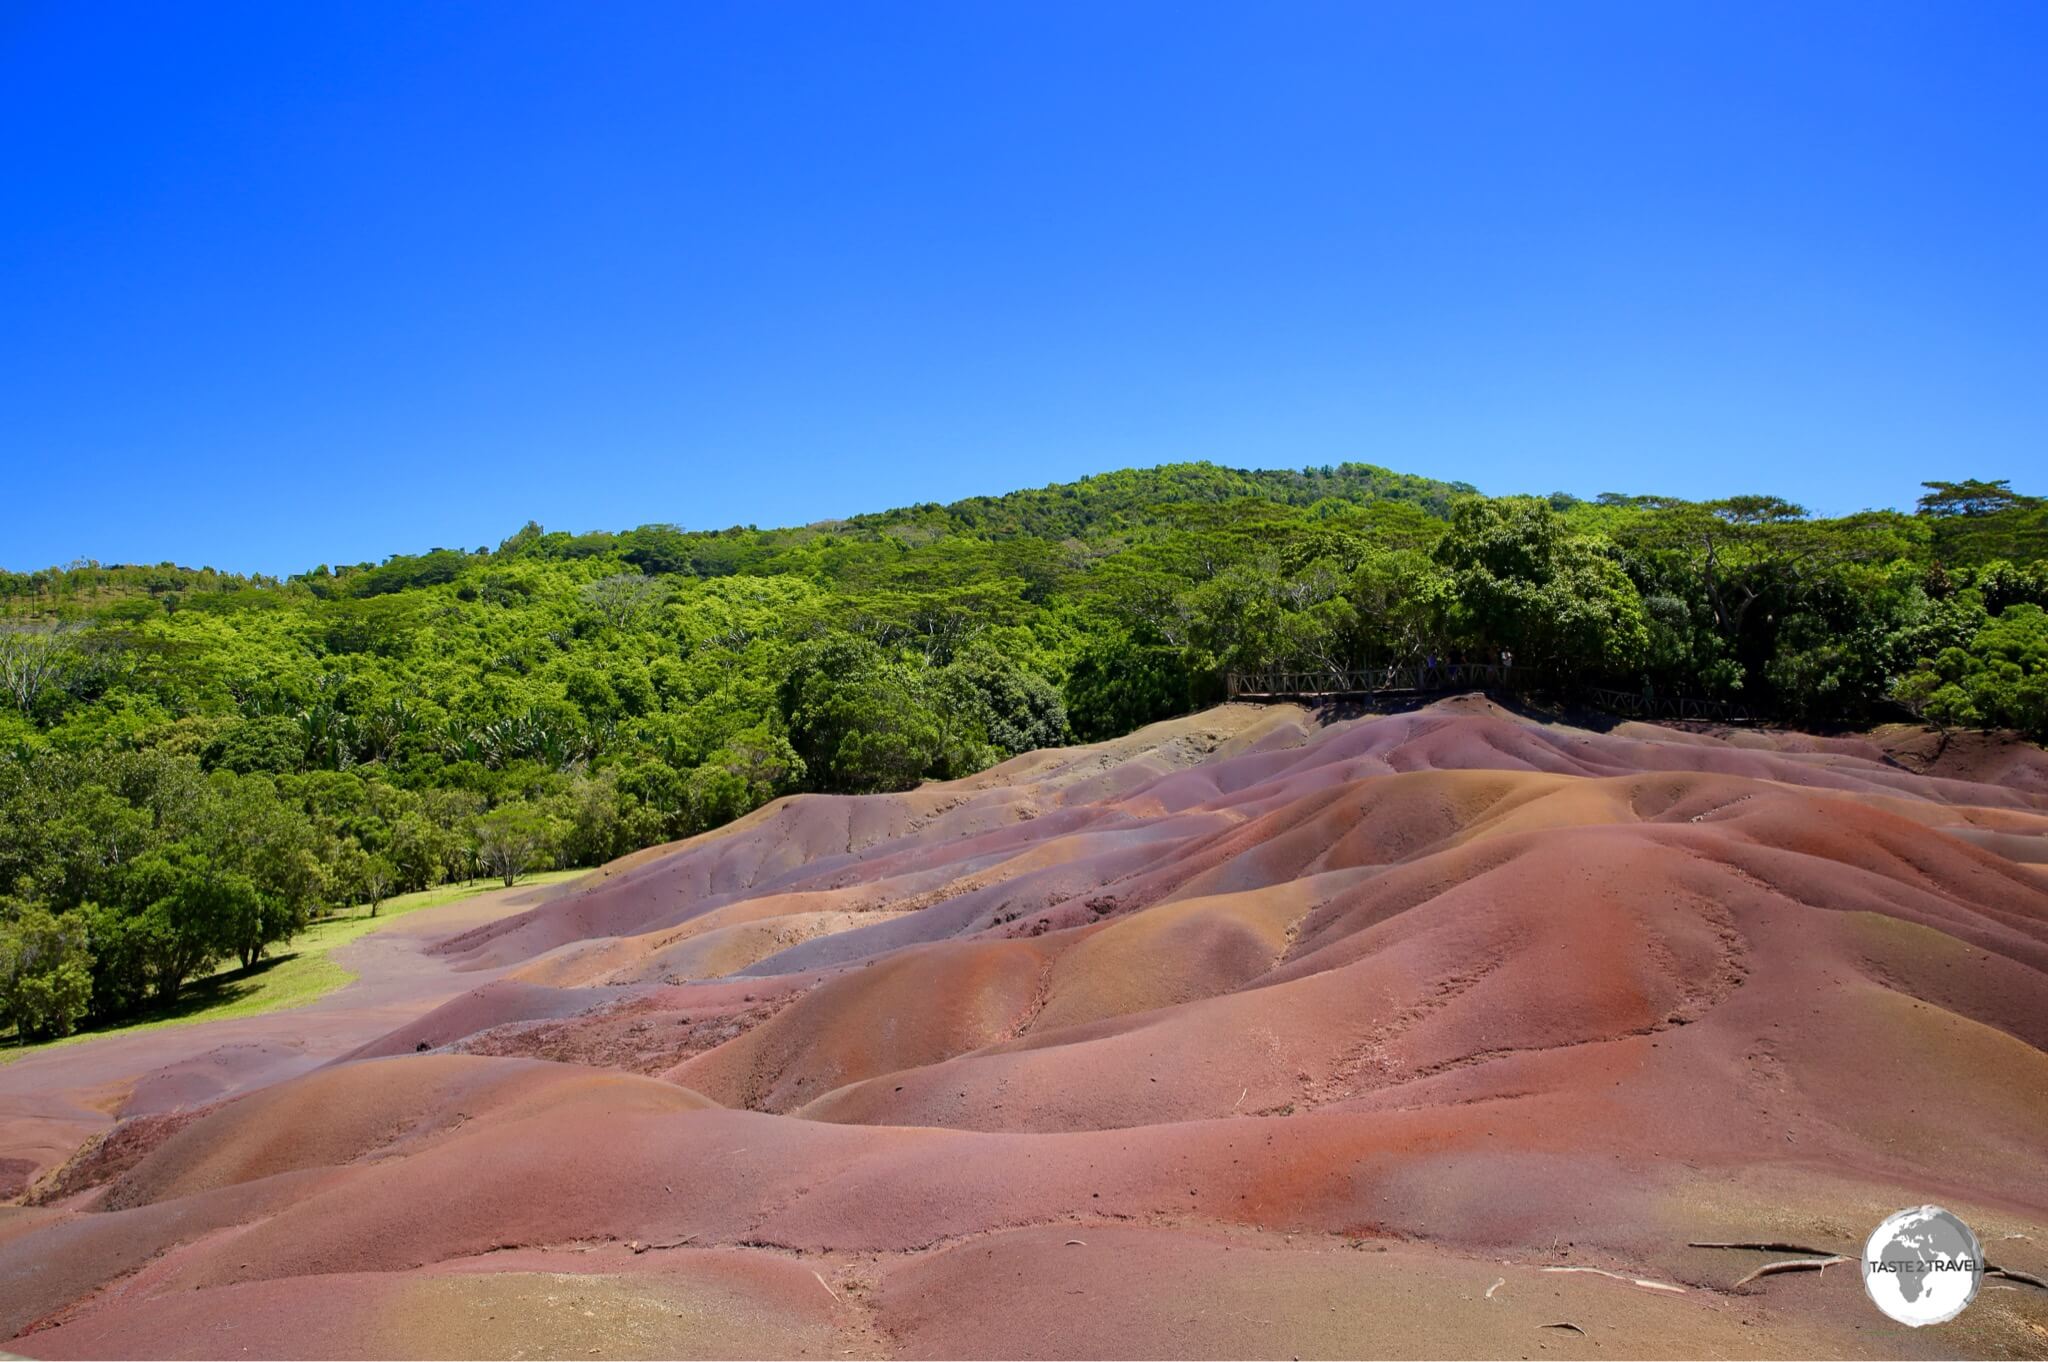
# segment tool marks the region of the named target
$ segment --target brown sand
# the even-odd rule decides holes
[[[489,906],[365,942],[364,982],[318,1008],[98,1043],[0,1070],[0,1151],[34,1203],[0,1211],[0,1339],[27,1356],[1175,1356],[2048,1356],[2048,1291],[1998,1279],[1951,1325],[1896,1327],[1865,1301],[1853,1266],[1732,1285],[1768,1255],[1687,1247],[1691,1240],[1779,1240],[1850,1252],[1889,1210],[1936,1200],[1973,1222],[1995,1263],[2048,1277],[2048,769],[2034,748],[1892,730],[1862,738],[1543,724],[1467,697],[1409,713],[1325,723],[1297,708],[1230,706],[1098,746],[1033,754],[971,779],[888,797],[785,799],[720,832],[631,857],[528,905]]]

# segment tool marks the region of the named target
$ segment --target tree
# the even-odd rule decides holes
[[[1061,744],[1070,738],[1065,704],[1058,690],[1041,674],[1010,659],[992,647],[978,646],[943,669],[939,684],[948,709],[966,719],[1000,758]]]
[[[397,867],[383,855],[374,855],[367,858],[362,877],[362,882],[370,909],[370,916],[375,917],[384,901],[396,886],[399,873]]]
[[[148,934],[141,918],[114,904],[87,901],[71,912],[85,925],[91,972],[90,1013],[101,1020],[129,1015],[146,1004],[150,987],[150,958]]]
[[[204,758],[207,765],[240,773],[263,772],[283,773],[300,770],[306,760],[307,734],[299,721],[283,715],[263,715],[234,721],[205,749]]]
[[[615,628],[630,628],[661,600],[661,588],[656,579],[644,573],[623,573],[608,576],[586,584],[579,593],[580,598],[605,625]]]
[[[197,848],[186,842],[174,842],[140,856],[130,871],[130,898],[139,908],[130,915],[152,993],[161,1004],[175,1004],[186,981],[211,969],[223,953],[234,950],[260,930],[261,902],[254,885],[242,874],[221,871]]]
[[[1640,594],[1601,538],[1572,534],[1546,502],[1532,498],[1504,498],[1490,501],[1473,498],[1459,502],[1435,557],[1452,572],[1456,592],[1452,615],[1459,641],[1487,653],[1504,646],[1514,651],[1519,663],[1558,669],[1571,677],[1623,676],[1641,664],[1648,650],[1649,634]]]
[[[367,852],[351,840],[343,849],[337,867],[337,881],[353,902],[368,903],[371,917],[376,916],[382,903],[391,893],[399,882],[401,872],[391,859],[381,854]]]
[[[1363,554],[1352,575],[1349,592],[1362,654],[1379,655],[1396,662],[1414,662],[1445,650],[1449,643],[1445,632],[1456,589],[1450,575],[1425,552],[1409,549],[1385,550],[1374,548]],[[1361,662],[1371,659],[1367,655],[1350,660]]]
[[[529,519],[519,531],[501,541],[498,551],[499,555],[506,557],[516,556],[542,539],[545,533],[543,526],[536,520]]]
[[[806,647],[798,655],[777,693],[791,745],[818,787],[836,792],[861,793],[907,789],[919,782],[944,754],[946,727],[933,708],[924,676],[863,639],[834,639]]]
[[[559,862],[574,866],[597,865],[659,838],[643,822],[639,800],[622,790],[616,773],[608,770],[596,776],[575,777],[567,790],[549,801],[547,807],[559,830]]]
[[[547,816],[530,805],[515,803],[501,806],[480,817],[476,824],[476,842],[482,866],[509,888],[527,871],[545,866],[554,830]]]
[[[446,832],[424,810],[414,809],[401,815],[392,826],[385,850],[397,875],[396,887],[418,890],[440,883],[445,877],[456,850]]]
[[[1917,508],[1921,514],[1933,516],[1980,516],[1992,514],[2015,507],[2021,500],[2011,491],[2008,479],[1992,480],[1967,479],[1960,481],[1928,481],[1920,484],[1929,491],[1918,499]]]
[[[252,967],[268,947],[301,931],[328,887],[328,873],[319,855],[315,830],[300,810],[281,801],[270,778],[258,774],[238,778],[219,771],[209,780],[209,797],[203,804],[202,845],[211,869],[228,885],[230,875],[248,883],[254,901],[238,901],[230,934],[221,944],[235,953],[245,969]]]
[[[1926,661],[1899,683],[1899,696],[1938,722],[1975,726],[2015,728],[2038,741],[2048,741],[2048,612],[2033,604],[2015,604],[1985,621],[1966,647],[1952,646]]]
[[[484,797],[474,789],[443,789],[428,790],[423,799],[423,814],[434,829],[434,843],[442,857],[442,878],[474,879],[480,868],[474,831],[475,823],[485,809]]]
[[[61,684],[78,660],[71,629],[7,624],[0,627],[0,694],[11,700],[24,715],[34,713],[44,694]]]
[[[1976,571],[1974,584],[1981,597],[1985,610],[1992,615],[2000,614],[2010,605],[2022,603],[2048,607],[2048,562],[2037,562],[2023,568],[1998,558],[1983,565]]]
[[[1179,649],[1128,634],[1119,634],[1093,642],[1070,669],[1064,691],[1068,718],[1076,735],[1084,741],[1098,741],[1186,711],[1192,707],[1195,682]]]
[[[620,556],[640,572],[651,576],[689,572],[691,566],[690,539],[679,526],[671,524],[648,524],[631,531],[622,537],[625,547]]]
[[[226,882],[235,892],[233,926],[226,946],[235,954],[244,970],[252,969],[272,944],[287,941],[304,927],[305,915],[284,897],[249,883],[249,892],[244,896],[230,879]]]
[[[23,1041],[67,1035],[88,1010],[92,991],[91,958],[83,923],[59,917],[44,908],[0,899],[0,1015],[10,1020]]]

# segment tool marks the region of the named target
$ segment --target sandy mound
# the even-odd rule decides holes
[[[1853,1269],[1732,1284],[1763,1258],[1690,1240],[1773,1240],[1847,1251],[1889,1210],[1935,1199],[1969,1218],[2003,1267],[2048,1274],[2048,795],[2034,749],[1892,731],[1860,738],[1544,724],[1470,698],[1402,714],[1324,722],[1294,707],[1229,706],[1098,747],[1032,754],[969,780],[886,797],[786,799],[716,833],[632,857],[542,903],[435,944],[440,969],[483,982],[322,1069],[264,1084],[265,1049],[163,1065],[129,1100],[162,1116],[75,1170],[58,1203],[0,1223],[0,1336],[28,1355],[451,1355],[506,1352],[624,1355],[2044,1355],[2048,1292],[2005,1279],[1949,1326],[1893,1329],[1864,1302]]]

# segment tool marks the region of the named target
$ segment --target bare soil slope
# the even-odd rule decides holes
[[[419,967],[476,985],[318,1069],[232,1089],[127,1081],[162,1098],[112,1139],[122,1157],[76,1163],[0,1216],[0,1339],[28,1356],[416,1355],[1287,1356],[2048,1356],[2048,1290],[2001,1276],[1952,1324],[1912,1332],[1866,1303],[1853,1266],[1736,1281],[1784,1252],[1693,1247],[1698,1241],[1794,1243],[1851,1255],[1883,1214],[1935,1200],[1966,1217],[2002,1268],[2048,1278],[2048,762],[2011,745],[1940,751],[1902,732],[1858,740],[1545,724],[1467,697],[1409,713],[1325,723],[1295,708],[1230,706],[1095,747],[1035,753],[968,780],[892,796],[785,799],[720,832],[629,858],[532,907],[438,940]]]

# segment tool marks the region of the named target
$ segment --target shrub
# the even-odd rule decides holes
[[[88,1010],[92,992],[91,958],[84,924],[29,905],[13,904],[0,909],[0,1012],[11,1020],[23,1041],[68,1035]]]

